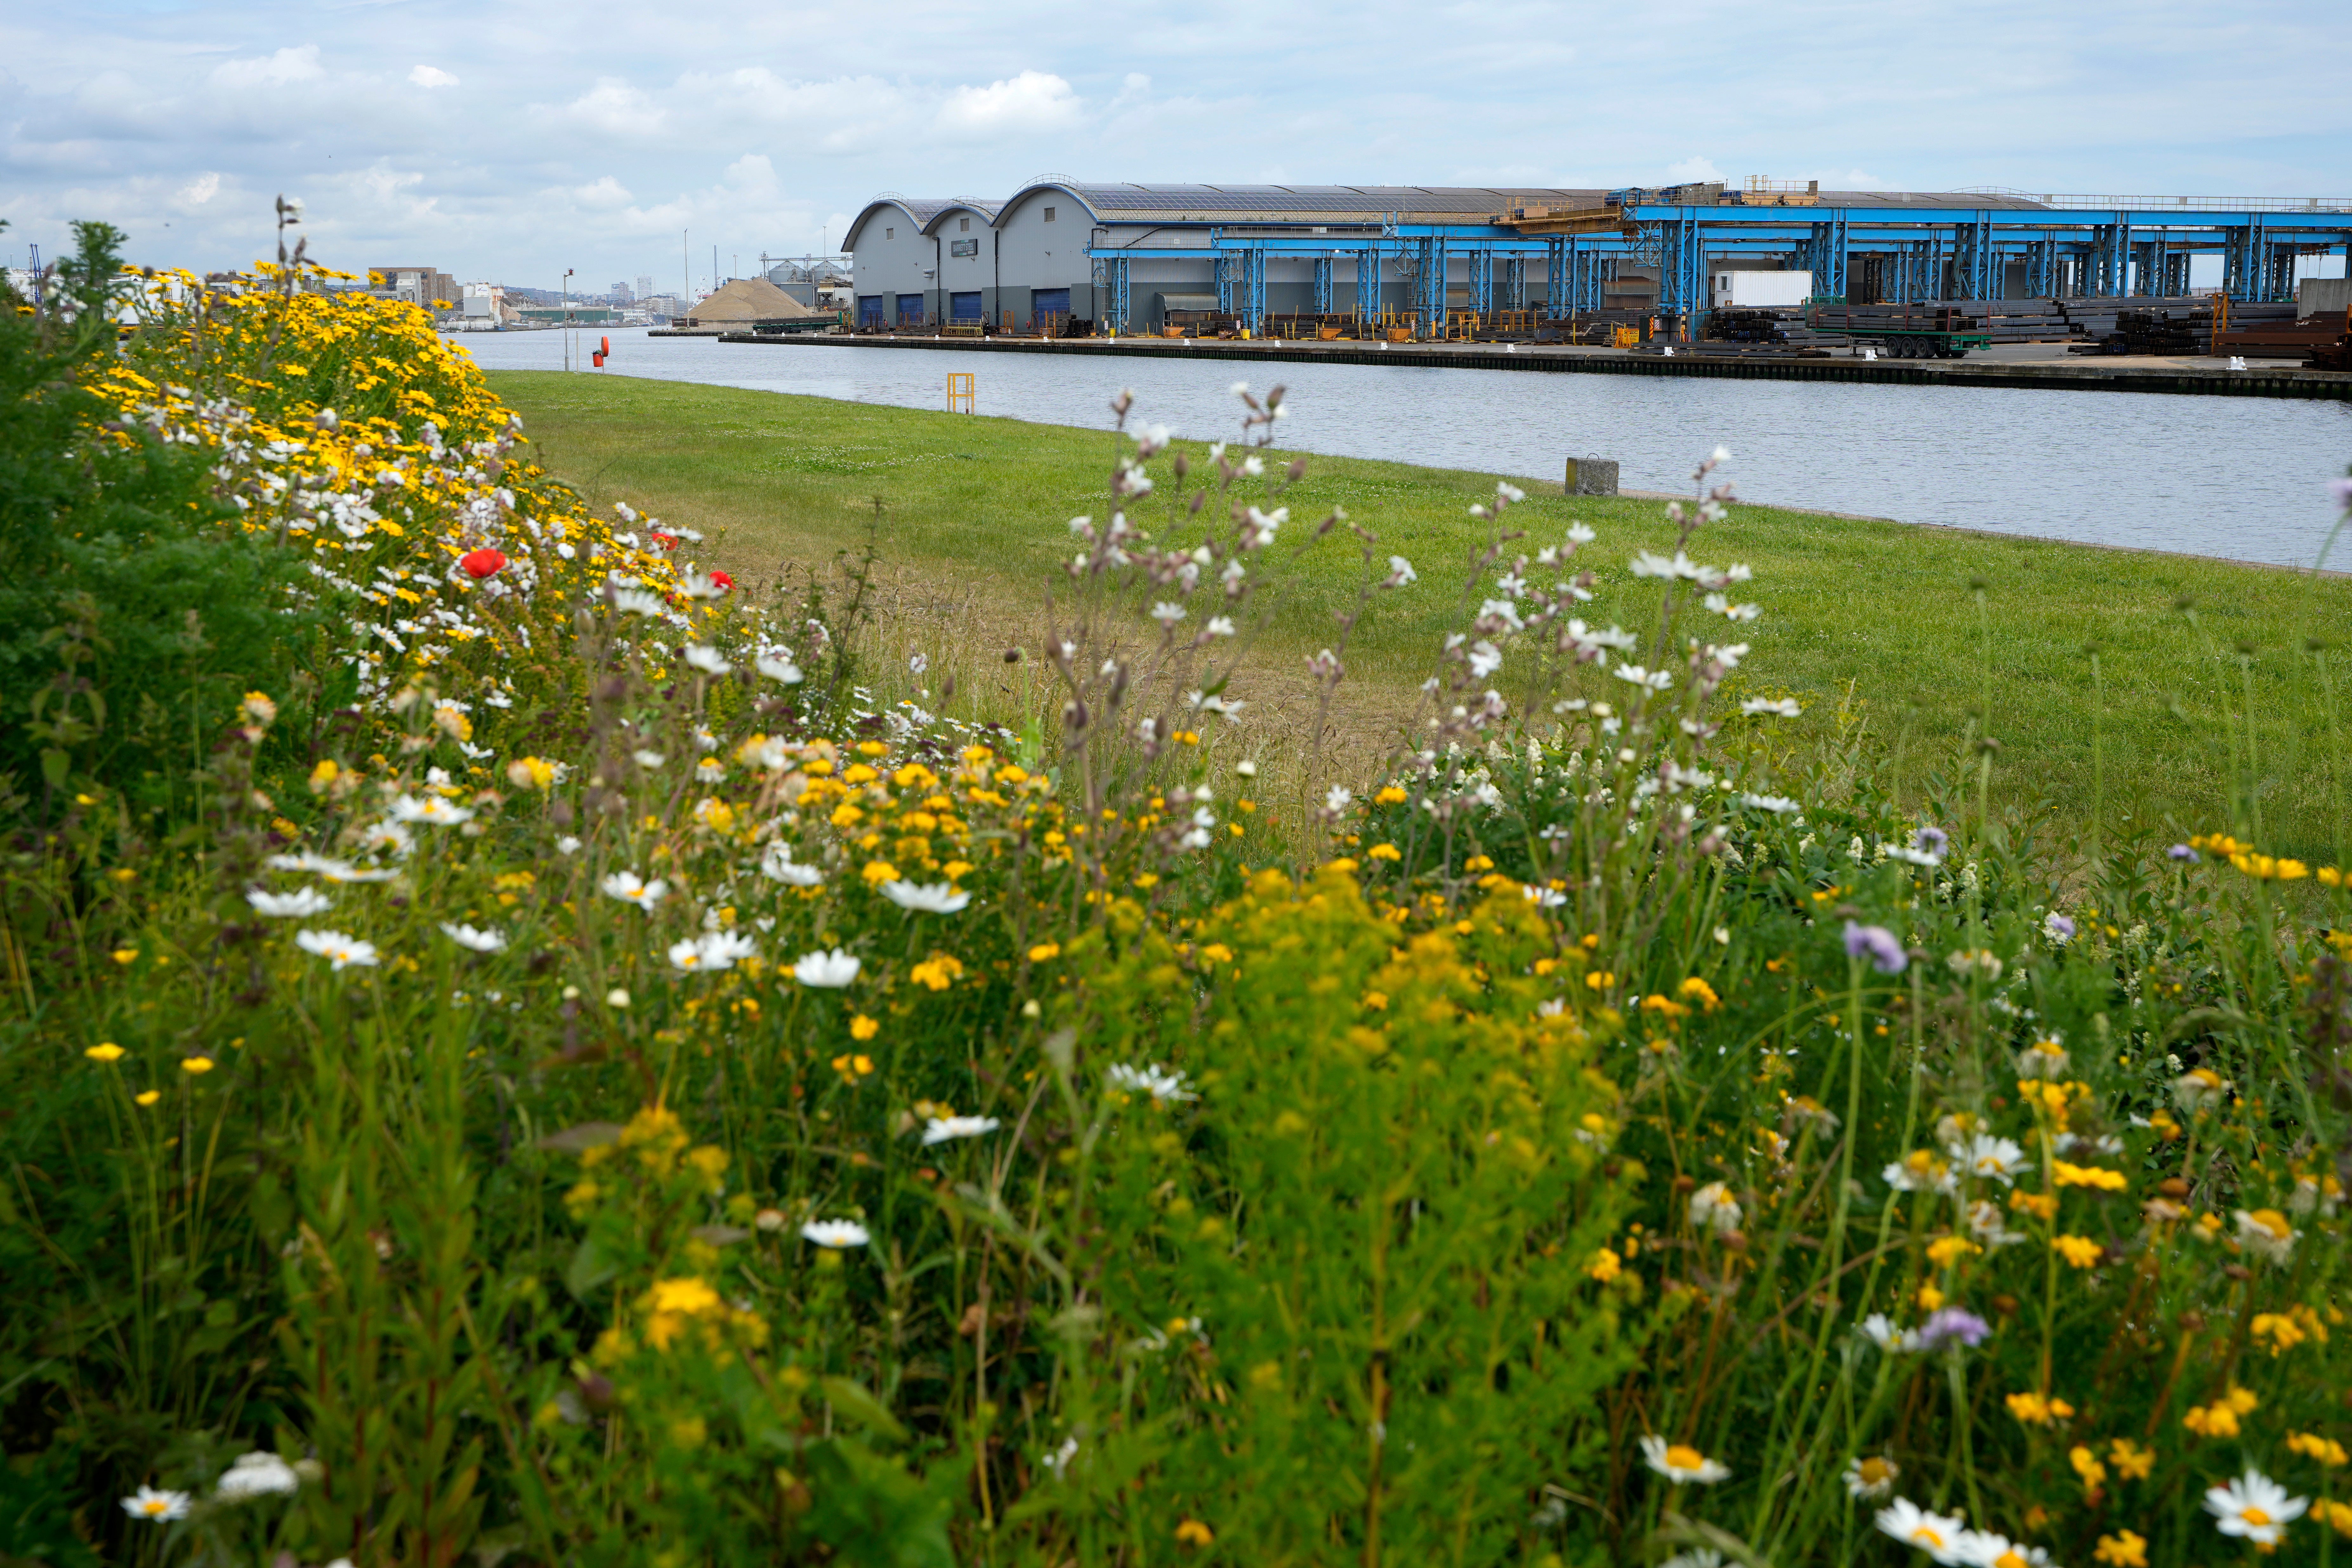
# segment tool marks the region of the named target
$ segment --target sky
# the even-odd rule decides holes
[[[271,253],[273,196],[301,197],[312,256],[337,268],[429,265],[466,280],[590,289],[650,274],[659,289],[709,288],[715,246],[722,276],[837,243],[873,195],[1002,197],[1031,179],[1602,187],[1758,174],[1844,188],[1945,190],[1980,185],[2072,194],[2352,196],[2352,94],[2342,89],[2352,13],[2340,0],[1972,0],[1559,4],[1291,0],[1286,3],[887,0],[826,5],[520,0],[21,0],[0,12],[0,256],[56,255],[76,218],[102,218],[127,231],[133,260],[217,271]]]

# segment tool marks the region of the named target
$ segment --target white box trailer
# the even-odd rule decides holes
[[[1811,295],[1811,275],[1810,271],[1730,270],[1714,272],[1711,280],[1711,308],[1717,310],[1801,306]]]

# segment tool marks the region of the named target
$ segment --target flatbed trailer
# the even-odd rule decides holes
[[[1910,307],[1823,305],[1815,306],[1809,313],[1806,325],[1815,332],[1843,336],[1851,342],[1874,342],[1890,358],[1960,359],[1971,349],[1989,349],[1993,342],[1990,333],[1950,307]]]

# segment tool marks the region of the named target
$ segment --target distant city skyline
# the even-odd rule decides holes
[[[27,9],[0,23],[1,258],[21,266],[30,243],[55,256],[73,218],[102,218],[128,231],[134,259],[215,270],[269,253],[271,196],[301,196],[315,258],[355,272],[368,255],[416,257],[459,277],[539,287],[634,277],[643,293],[709,288],[712,275],[751,275],[758,256],[837,247],[848,221],[872,195],[999,196],[1047,172],[1099,181],[1601,186],[1761,174],[1839,187],[1940,190],[1973,185],[2126,195],[2352,195],[2352,97],[2339,89],[2352,19],[2326,3],[2025,5],[2019,0],[1889,8],[1830,0],[1601,8],[1558,5],[1152,5],[1111,14],[1059,0],[990,5],[911,0],[881,18],[727,3],[685,17],[595,0],[559,8],[539,0],[492,11],[442,0],[316,7],[279,0],[106,1]]]

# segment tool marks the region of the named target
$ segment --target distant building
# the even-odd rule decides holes
[[[431,267],[370,266],[371,291],[387,297],[401,300],[434,310],[456,305],[461,299],[460,286],[454,277]]]
[[[625,305],[634,302],[635,296],[628,283],[622,281],[617,281],[611,286],[608,298],[614,303]]]
[[[650,275],[640,275],[635,279],[635,292],[638,300],[642,300],[652,295],[655,290],[655,279]]]

